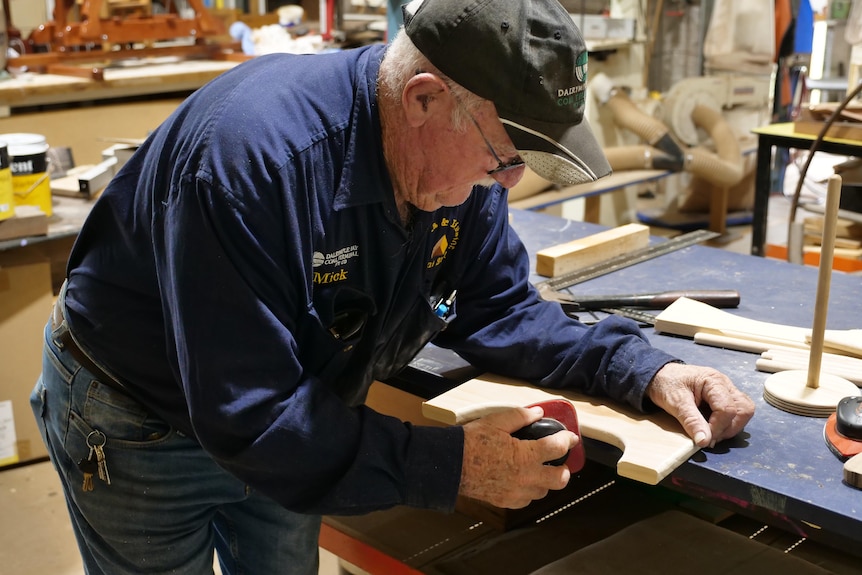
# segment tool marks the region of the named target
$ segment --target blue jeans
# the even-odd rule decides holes
[[[214,549],[224,574],[318,574],[318,540],[321,517],[290,512],[255,491],[216,465],[194,440],[176,431],[125,394],[103,384],[57,344],[57,338],[66,328],[65,321],[53,333],[51,320],[46,327],[42,374],[31,396],[31,404],[55,469],[59,474],[86,572],[92,574],[174,573],[186,575],[212,574]],[[110,484],[93,474],[91,490],[84,490],[85,477],[78,464],[90,454],[90,445],[106,438],[103,450]]]

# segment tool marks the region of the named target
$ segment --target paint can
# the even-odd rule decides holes
[[[21,133],[0,134],[0,140],[6,143],[10,160],[12,186],[15,206],[28,205],[37,207],[48,216],[52,216],[52,202],[48,164],[48,151],[49,147],[44,136],[39,134]]]
[[[14,206],[14,195],[12,186],[10,162],[7,145],[3,142],[0,142],[0,221],[10,218],[15,215]]]

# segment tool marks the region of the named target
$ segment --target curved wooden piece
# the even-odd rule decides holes
[[[461,424],[509,407],[523,406],[554,399],[566,399],[575,407],[582,436],[618,447],[623,453],[617,464],[617,472],[621,476],[654,486],[699,449],[685,433],[675,419],[663,412],[644,415],[624,405],[605,403],[609,400],[584,395],[571,390],[544,390],[519,380],[491,374],[487,374],[466,382],[424,403],[421,410],[425,417],[451,425]]]

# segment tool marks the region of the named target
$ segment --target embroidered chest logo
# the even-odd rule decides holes
[[[317,251],[313,253],[312,260],[312,265],[315,270],[313,276],[313,283],[321,285],[334,283],[347,280],[350,272],[346,269],[348,261],[359,256],[359,249],[358,245],[351,245],[326,254]]]
[[[431,229],[431,235],[438,238],[431,251],[430,258],[426,263],[426,268],[431,269],[436,267],[443,263],[448,254],[455,248],[459,240],[460,232],[460,222],[456,219],[442,218],[439,223],[433,223]]]

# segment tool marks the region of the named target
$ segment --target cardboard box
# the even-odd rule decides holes
[[[29,404],[29,396],[41,372],[42,334],[53,303],[53,295],[50,258],[40,249],[32,246],[0,252],[0,466],[27,462],[45,457],[47,453]]]
[[[582,35],[585,39],[601,40],[605,39],[624,40],[634,40],[636,28],[634,19],[620,18],[613,18],[592,14],[570,14],[570,16],[581,31]]]

